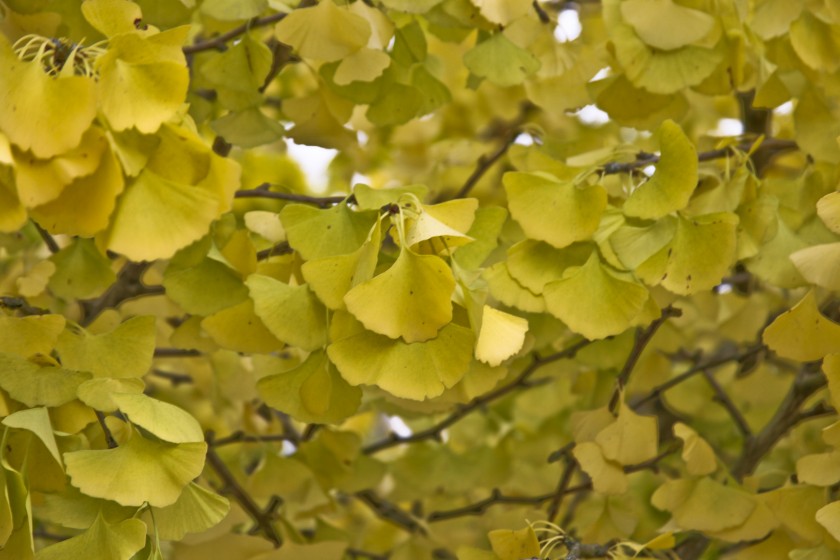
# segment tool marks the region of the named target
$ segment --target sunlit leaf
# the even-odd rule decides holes
[[[117,395],[125,393],[139,394],[143,392],[145,385],[141,379],[133,378],[119,379],[107,378],[96,378],[86,381],[79,386],[77,394],[79,399],[87,405],[99,411],[106,412],[114,412],[119,408],[114,399]]]
[[[714,451],[705,439],[698,435],[698,433],[685,424],[678,422],[673,427],[675,436],[683,440],[683,448],[681,454],[682,459],[685,461],[688,473],[693,476],[701,476],[709,474],[713,472],[717,469],[717,461]]]
[[[650,502],[657,508],[671,512],[675,523],[682,529],[704,531],[719,531],[739,525],[744,522],[756,507],[755,501],[745,492],[723,485],[707,477],[697,479],[683,479],[667,481],[654,492]]]
[[[184,410],[174,405],[156,399],[143,394],[123,393],[111,396],[121,413],[126,414],[131,423],[141,427],[164,441],[176,443],[200,442],[204,440],[203,430],[196,419]]]
[[[533,54],[519,47],[512,42],[502,33],[497,33],[479,43],[465,54],[463,60],[465,65],[473,74],[487,79],[494,84],[505,87],[521,84],[527,76],[532,74],[539,69],[540,63]]]
[[[193,482],[186,486],[175,503],[162,508],[155,508],[153,514],[159,537],[164,540],[180,540],[188,533],[199,533],[203,532],[219,523],[229,513],[230,505],[227,499],[207,490]]]
[[[78,387],[85,381],[91,378],[91,373],[70,370],[50,365],[43,366],[12,354],[0,353],[0,386],[13,398],[30,407],[41,406],[55,407],[69,402],[75,398]]]
[[[92,334],[79,327],[68,328],[60,336],[56,347],[61,356],[63,365],[70,368],[90,372],[96,377],[127,378],[140,377],[146,373],[151,366],[155,342],[155,318],[150,316],[138,316],[127,320],[108,332],[100,334]]]
[[[4,315],[0,315],[0,352],[19,355],[25,358],[36,354],[49,354],[56,342],[65,325],[65,318],[59,315],[48,314],[39,316],[21,317],[16,317]]]
[[[325,210],[319,210],[310,206],[298,204],[291,204],[284,207],[280,215],[290,244],[304,259],[308,260],[350,253],[358,249],[366,240],[376,218],[371,212],[356,212],[350,209],[345,202]]]
[[[683,6],[671,0],[627,0],[621,3],[621,14],[645,43],[658,49],[671,50],[693,43],[701,39],[713,29],[716,20],[710,15],[701,11]]]
[[[644,416],[636,414],[629,406],[622,405],[615,421],[606,426],[596,435],[595,440],[602,450],[605,458],[623,465],[629,465],[641,463],[655,457],[657,453],[658,439],[657,418],[653,416]]]
[[[765,344],[772,350],[783,357],[801,361],[809,361],[821,359],[827,354],[840,353],[840,325],[825,318],[818,310],[814,292],[810,291],[794,307],[778,316],[765,330],[762,338]]]
[[[307,286],[292,286],[269,277],[260,275],[252,275],[246,281],[254,307],[254,311],[266,327],[277,339],[309,351],[321,348],[326,344],[326,310]]]
[[[223,347],[242,352],[266,353],[278,350],[284,346],[283,342],[277,339],[256,314],[252,300],[247,299],[242,302],[233,306],[223,309],[203,319],[201,325],[216,343]]]
[[[540,549],[538,541],[533,529],[529,526],[520,530],[496,530],[488,532],[488,538],[495,554],[503,560],[508,560],[528,558],[540,555]]]
[[[526,319],[512,315],[485,305],[483,309],[482,320],[475,351],[476,358],[492,366],[498,366],[505,360],[515,354],[522,348],[528,328],[528,323]]]
[[[328,62],[342,59],[365,46],[371,34],[371,28],[366,19],[334,4],[332,0],[328,0],[314,6],[295,10],[276,25],[275,33],[278,39],[291,46],[303,57]]]
[[[47,547],[39,551],[36,556],[36,560],[62,560],[68,558],[84,557],[93,560],[129,560],[134,554],[142,549],[146,541],[146,526],[142,521],[135,519],[128,519],[115,524],[111,524],[104,520],[102,516],[98,516],[91,527],[81,534]]]
[[[34,434],[43,442],[47,449],[59,465],[63,464],[47,409],[42,407],[30,408],[32,409],[21,410],[10,415],[3,419],[2,423],[8,427],[28,430]]]
[[[84,450],[65,453],[64,459],[72,484],[87,495],[112,500],[122,505],[140,506],[147,502],[154,507],[164,507],[175,503],[185,486],[200,474],[203,468],[207,446],[204,442],[174,444],[149,440],[134,431],[127,441],[116,448],[103,450]]]
[[[628,480],[620,464],[605,458],[600,446],[591,442],[584,442],[576,444],[572,451],[575,459],[580,464],[580,468],[592,479],[593,489],[601,494],[616,495],[623,494],[628,489]]]

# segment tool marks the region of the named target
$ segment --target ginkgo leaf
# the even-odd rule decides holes
[[[306,285],[293,286],[266,276],[256,274],[250,276],[246,281],[254,307],[254,311],[271,333],[279,340],[309,351],[321,348],[326,344],[326,310]]]
[[[651,498],[651,502],[656,508],[669,511],[673,516],[673,520],[678,527],[685,530],[710,531],[721,531],[742,524],[755,509],[756,503],[752,497],[744,492],[717,482],[707,477],[697,479],[683,479],[667,481],[655,491]]]
[[[350,209],[345,202],[322,211],[302,204],[290,204],[284,207],[280,214],[282,224],[286,231],[289,243],[306,261],[343,254],[351,253],[359,248],[367,239],[376,218],[373,212],[356,212]]]
[[[762,338],[763,342],[772,350],[783,357],[801,361],[811,361],[820,359],[829,354],[840,353],[840,326],[824,317],[818,310],[814,292],[810,290],[794,307],[778,316],[764,331]]]
[[[226,21],[246,20],[260,15],[266,8],[268,4],[268,0],[245,0],[238,2],[232,3],[221,0],[205,0],[201,5],[200,11],[215,19]]]
[[[332,344],[327,349],[330,360],[334,363],[344,379],[352,385],[368,384],[375,385],[396,396],[413,400],[422,400],[440,395],[444,389],[454,386],[467,372],[472,355],[475,338],[471,330],[451,323],[442,328],[435,338],[422,342],[408,343],[364,330],[352,317],[338,312],[333,319],[331,327]]]
[[[197,420],[191,415],[179,407],[156,399],[143,394],[122,393],[113,395],[112,399],[122,413],[128,416],[129,421],[133,424],[141,427],[162,440],[173,443],[204,442],[204,433]]]
[[[715,454],[708,442],[700,436],[692,429],[684,423],[678,422],[673,426],[674,435],[683,441],[683,448],[681,454],[682,459],[686,462],[687,472],[693,476],[701,476],[710,474],[717,469],[717,462]]]
[[[728,271],[735,257],[738,217],[730,213],[718,213],[693,217],[678,216],[676,231],[672,241],[649,259],[637,267],[636,274],[649,284],[659,283],[673,293],[685,295],[712,288],[717,285]]]
[[[464,54],[463,61],[465,66],[475,75],[487,79],[496,85],[504,87],[517,85],[522,83],[526,77],[537,71],[540,67],[540,62],[533,54],[510,41],[503,33],[495,33],[490,37],[480,42]]]
[[[244,214],[244,218],[245,226],[251,231],[259,235],[272,243],[279,243],[287,238],[278,214],[274,212],[262,211],[251,211]]]
[[[91,497],[83,494],[76,488],[68,483],[60,493],[50,493],[44,495],[43,503],[38,507],[38,517],[48,522],[72,529],[87,529],[101,516],[106,522],[115,523],[132,517],[136,512],[137,508],[122,506],[114,502]]]
[[[3,424],[8,427],[28,430],[34,434],[42,441],[49,452],[59,465],[63,466],[63,464],[47,408],[41,407],[37,407],[18,411],[8,416],[2,420]]]
[[[483,264],[498,245],[498,239],[507,217],[507,212],[504,208],[497,206],[485,206],[477,209],[473,223],[467,233],[474,241],[466,245],[457,248],[453,255],[454,262],[466,269],[477,269]]]
[[[824,196],[817,201],[817,212],[820,218],[831,231],[840,234],[840,192],[833,192]]]
[[[528,239],[514,245],[508,249],[506,265],[508,272],[514,280],[535,294],[541,294],[548,283],[562,278],[565,271],[571,266],[579,267],[586,263],[593,251],[593,245],[585,243],[577,243],[561,249],[557,249],[547,243]]]
[[[570,182],[562,182],[547,174],[535,173],[509,172],[504,175],[503,182],[508,196],[510,215],[518,222],[529,237],[547,242],[556,247],[562,248],[576,241],[586,240],[596,231],[607,202],[606,190],[599,185],[589,186],[581,188]]]
[[[111,250],[124,254],[133,260],[151,260],[171,257],[178,250],[190,244],[206,234],[212,221],[219,215],[219,200],[215,193],[191,185],[172,182],[145,168],[120,198],[109,229],[105,235],[106,244]]]
[[[518,352],[522,348],[528,328],[528,320],[512,315],[485,305],[483,309],[481,327],[476,345],[475,354],[477,359],[492,366],[498,366],[505,360]]]
[[[500,262],[486,269],[483,274],[483,278],[487,281],[490,294],[505,305],[529,312],[539,313],[545,311],[546,305],[542,295],[534,293],[516,281],[510,274],[505,262]]]
[[[427,205],[419,204],[419,213],[414,219],[406,220],[406,230],[404,243],[410,247],[420,242],[437,237],[442,237],[449,248],[467,243],[471,240],[466,233],[472,224],[478,204],[477,199],[468,198],[453,200],[434,205]]]
[[[834,21],[834,26],[813,14],[808,10],[803,10],[799,18],[790,25],[789,31],[790,43],[796,53],[803,62],[813,69],[831,72],[836,71],[840,65],[840,29]]]
[[[303,422],[326,423],[337,423],[352,415],[358,409],[362,394],[360,388],[350,386],[340,375],[323,351],[313,352],[300,366],[290,370],[261,378],[257,384],[257,388],[264,401],[271,407],[282,411]]]
[[[175,29],[147,37],[134,33],[125,33],[110,37],[107,52],[96,60],[99,73],[98,88],[100,99],[100,109],[113,129],[119,131],[133,127],[144,133],[153,133],[183,105],[189,82],[189,74],[180,45],[186,37],[186,28]]]
[[[535,557],[540,555],[540,548],[538,540],[532,527],[528,526],[520,530],[509,530],[503,529],[490,531],[487,536],[494,553],[502,560],[506,560],[521,559]]]
[[[602,450],[605,458],[623,465],[630,465],[644,462],[656,456],[658,445],[658,437],[657,418],[653,416],[644,416],[636,414],[630,407],[622,404],[617,419],[605,427],[596,435],[595,440]]]
[[[277,339],[256,314],[254,308],[254,303],[250,298],[233,306],[223,309],[203,319],[201,323],[202,328],[209,334],[216,343],[223,347],[242,352],[257,353],[267,353],[281,349],[285,344]]]
[[[623,18],[630,24],[642,40],[647,44],[655,48],[665,50],[673,50],[700,40],[712,31],[715,25],[715,19],[707,13],[680,5],[671,0],[627,0],[620,5]]]
[[[417,199],[422,201],[428,193],[429,189],[424,185],[412,185],[390,188],[374,188],[359,182],[353,188],[353,195],[359,208],[363,210],[378,210],[387,204],[392,204],[397,202],[403,195],[408,194],[414,195]]]
[[[254,38],[250,33],[246,33],[241,40],[224,52],[216,53],[200,66],[202,74],[215,88],[219,97],[219,103],[226,108],[237,111],[258,105],[263,97],[259,91],[271,69],[272,59],[271,50],[261,41]]]
[[[91,378],[90,373],[49,366],[43,366],[12,354],[0,353],[0,386],[14,399],[21,402],[30,407],[41,406],[54,407],[62,405],[75,399],[78,387],[85,381]]]
[[[547,310],[568,325],[570,329],[592,339],[598,339],[621,333],[634,324],[634,319],[639,315],[648,299],[648,292],[646,288],[628,278],[623,278],[600,263],[597,252],[593,252],[585,264],[566,274],[563,279],[546,284],[544,294]]]
[[[18,317],[4,315],[0,315],[0,352],[18,355],[22,357],[29,357],[35,354],[42,354],[46,355],[50,353],[65,325],[66,320],[62,315],[46,314],[38,316]]]
[[[56,271],[50,278],[48,285],[51,292],[65,300],[90,298],[100,294],[116,280],[116,274],[111,267],[111,261],[97,249],[92,239],[76,238],[72,243],[49,258],[56,265]]]
[[[805,484],[809,484],[822,487],[828,487],[833,485],[840,481],[840,451],[833,451],[827,453],[811,454],[800,457],[796,462],[796,471],[798,480]]]
[[[519,0],[471,0],[477,6],[483,17],[492,22],[505,26],[528,13],[530,9],[529,3]]]
[[[87,0],[81,6],[81,10],[86,20],[96,29],[108,37],[124,33],[130,33],[138,31],[135,22],[142,19],[141,8],[136,4],[128,0]]]
[[[408,342],[421,342],[435,337],[440,329],[452,320],[452,304],[451,299],[455,286],[452,271],[442,258],[432,255],[420,255],[404,248],[393,265],[389,269],[368,281],[355,286],[344,297],[347,309],[370,330],[394,338],[401,338]]]
[[[275,29],[275,34],[279,40],[293,47],[302,57],[327,62],[340,60],[365,46],[371,34],[371,27],[367,20],[345,8],[341,8],[335,5],[332,0],[327,0],[314,6],[295,10],[278,23]]]
[[[599,445],[592,442],[583,442],[575,445],[572,450],[572,454],[582,470],[591,478],[594,490],[600,494],[617,495],[623,494],[627,491],[628,485],[627,475],[623,471],[621,464],[606,459]]]
[[[201,533],[214,526],[227,516],[231,506],[227,499],[200,486],[194,482],[190,482],[183,490],[174,504],[160,508],[154,508],[153,513],[158,536],[163,540],[179,541],[188,533]]]
[[[355,81],[369,82],[382,75],[383,71],[390,65],[391,59],[387,54],[382,51],[368,48],[363,48],[342,59],[335,73],[333,78],[336,84],[341,85],[347,85]]]
[[[804,279],[810,283],[831,290],[840,290],[840,243],[830,243],[826,244],[816,245],[791,253],[789,257]]]
[[[668,119],[657,130],[662,157],[657,164],[655,173],[649,180],[634,190],[621,209],[626,215],[645,219],[657,219],[686,206],[697,184],[698,179],[697,172],[698,167],[696,150],[679,125]],[[644,1],[658,1],[656,0],[640,0]]]
[[[63,365],[69,368],[90,372],[96,377],[125,378],[142,377],[151,366],[155,344],[155,319],[151,316],[139,316],[128,319],[109,332],[93,335],[79,327],[69,327],[60,336],[56,348],[61,356]]]
[[[164,507],[175,503],[185,486],[202,472],[208,444],[202,442],[175,444],[153,441],[142,437],[139,433],[133,432],[126,442],[113,449],[72,451],[64,454],[66,469],[73,485],[89,496],[107,499],[128,506],[140,506],[147,502],[154,507]]]
[[[657,220],[651,225],[637,226],[626,224],[619,227],[609,237],[610,246],[622,264],[632,271],[662,249],[672,241],[677,227],[677,220],[669,216]]]
[[[820,508],[816,513],[816,521],[828,531],[834,539],[840,540],[840,502],[834,501]]]
[[[15,56],[4,37],[0,42],[0,75],[5,76],[0,88],[0,128],[10,141],[21,149],[31,151],[37,158],[49,158],[72,149],[79,144],[85,131],[89,128],[96,114],[96,104],[95,81],[88,77],[61,74],[55,77],[48,75],[39,61],[21,61]]]
[[[116,395],[124,393],[141,394],[145,388],[145,384],[142,379],[132,378],[118,379],[101,377],[87,380],[79,386],[77,393],[79,400],[98,411],[107,412],[114,412],[119,408],[114,399]]]
[[[51,545],[38,551],[35,556],[36,560],[61,560],[69,558],[86,558],[92,560],[129,560],[145,546],[147,528],[145,523],[137,519],[127,519],[113,524],[109,523],[100,515],[86,531],[74,537]]]

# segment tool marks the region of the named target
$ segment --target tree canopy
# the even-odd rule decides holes
[[[0,560],[194,560],[505,560],[607,558],[840,559],[840,141],[840,3],[822,0],[1,0],[0,33]],[[298,146],[331,150],[326,185],[303,173]]]

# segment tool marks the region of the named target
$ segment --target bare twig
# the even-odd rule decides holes
[[[420,522],[414,516],[392,503],[379,496],[371,490],[364,490],[356,493],[355,497],[365,504],[381,519],[391,523],[411,533],[426,534],[426,530]]]
[[[159,358],[189,357],[198,357],[203,355],[200,351],[192,349],[168,348],[156,348],[154,351],[154,357]]]
[[[548,521],[554,521],[559,513],[563,498],[570,484],[577,467],[577,463],[570,455],[564,454],[566,461],[554,496],[551,500],[547,512],[547,517]]]
[[[727,411],[735,424],[737,428],[744,438],[748,438],[752,436],[752,432],[745,418],[729,396],[722,387],[708,370],[703,370],[702,374],[715,393],[715,398]]]
[[[183,47],[184,54],[189,55],[208,50],[223,49],[226,47],[226,43],[244,34],[249,30],[273,24],[285,18],[287,14],[283,13],[276,13],[262,17],[256,17],[241,25],[225,33],[210,39],[202,41]]]
[[[106,423],[104,413],[98,410],[94,410],[97,419],[102,429],[104,434],[105,440],[109,449],[113,449],[118,447],[117,443]]]
[[[60,248],[55,240],[50,233],[49,233],[33,220],[32,222],[34,226],[44,242],[50,252],[54,254],[58,252]]]
[[[467,404],[457,407],[455,411],[442,420],[431,427],[408,436],[402,436],[392,433],[386,438],[362,448],[364,453],[371,454],[402,444],[414,443],[431,439],[440,439],[441,432],[476,410],[526,385],[530,377],[543,366],[560,360],[574,357],[579,350],[592,343],[591,341],[583,339],[560,351],[545,357],[534,356],[532,363],[521,372],[513,381],[494,390],[475,398]]]
[[[154,375],[163,379],[166,379],[171,382],[173,386],[193,383],[193,379],[190,375],[186,374],[170,372],[158,369],[152,369],[151,372]]]
[[[151,263],[143,263],[127,262],[120,271],[115,282],[98,298],[80,302],[84,313],[83,319],[79,322],[83,326],[87,326],[104,310],[116,307],[123,302],[136,297],[158,295],[165,293],[164,286],[145,286],[141,279]]]
[[[215,439],[210,443],[213,447],[218,447],[231,444],[242,443],[266,443],[287,441],[293,443],[297,443],[296,437],[285,434],[268,434],[264,435],[254,434],[247,434],[242,431],[237,431],[232,434],[223,438]]]
[[[263,533],[276,547],[280,547],[283,541],[273,524],[274,520],[274,515],[270,507],[268,512],[262,511],[253,499],[238,482],[226,465],[214,450],[215,443],[213,433],[209,432],[206,437],[208,443],[207,462],[223,482],[224,486],[219,492],[231,495],[242,507],[254,522],[258,531]]]
[[[338,196],[318,197],[300,194],[278,192],[269,190],[271,184],[267,183],[263,183],[254,189],[236,191],[235,198],[264,198],[311,204],[324,208],[343,202],[349,197],[346,196]]]

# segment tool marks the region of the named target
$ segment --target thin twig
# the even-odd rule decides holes
[[[262,17],[256,17],[251,19],[247,22],[227,32],[210,39],[202,41],[183,47],[182,51],[187,55],[191,55],[199,52],[225,48],[227,42],[232,40],[244,34],[251,29],[270,25],[279,21],[286,17],[286,13],[276,13]]]
[[[555,520],[560,510],[563,498],[570,484],[577,467],[577,462],[566,453],[566,463],[564,467],[554,496],[550,502],[547,511],[547,519],[552,522]]]
[[[609,403],[609,410],[615,415],[621,400],[621,396],[629,380],[631,374],[641,355],[657,331],[666,320],[673,317],[678,317],[682,315],[682,310],[669,306],[661,310],[661,315],[643,330],[637,330],[634,345],[621,371],[616,379],[615,388]]]
[[[192,349],[168,348],[156,348],[154,351],[154,357],[159,358],[188,357],[198,357],[203,355],[200,351]]]
[[[109,449],[113,449],[119,447],[112,433],[108,427],[105,420],[105,416],[103,412],[94,409],[95,414],[104,434],[105,440]]]
[[[246,434],[240,430],[226,437],[213,440],[211,444],[215,447],[239,443],[266,443],[287,441],[293,443],[297,443],[296,437],[284,434],[268,434],[264,435],[252,434]]]
[[[49,233],[44,229],[38,223],[33,220],[32,222],[37,231],[47,247],[50,252],[54,254],[58,252],[60,248],[55,240],[50,233]]]
[[[365,504],[381,519],[391,523],[411,533],[416,533],[425,535],[427,532],[423,525],[409,513],[392,503],[377,495],[371,490],[364,490],[355,493],[355,497]]]
[[[559,360],[572,358],[583,348],[591,343],[591,341],[583,339],[560,351],[545,357],[534,356],[532,363],[521,372],[513,381],[494,390],[477,397],[468,403],[460,406],[445,418],[431,427],[408,436],[402,436],[392,433],[386,438],[363,448],[363,453],[373,454],[386,449],[403,444],[414,443],[431,439],[440,439],[441,432],[476,410],[526,385],[528,380],[539,368]]]
[[[254,189],[246,190],[240,190],[235,192],[235,198],[264,198],[311,204],[324,208],[340,203],[347,200],[348,196],[338,196],[318,197],[300,194],[278,192],[269,190],[270,183],[263,183]]]
[[[151,263],[137,263],[128,261],[121,269],[115,282],[99,297],[91,300],[81,301],[84,317],[79,323],[83,326],[88,326],[103,310],[115,308],[123,302],[136,297],[160,295],[165,293],[164,287],[158,285],[146,286],[141,279]]]
[[[208,443],[207,462],[223,482],[224,486],[220,492],[230,494],[238,502],[255,523],[257,529],[265,535],[276,547],[280,547],[283,541],[273,524],[274,516],[271,512],[267,513],[261,510],[253,499],[238,482],[226,465],[214,450],[214,441],[213,432],[208,432],[206,439]]]
[[[752,432],[745,418],[729,396],[711,373],[707,370],[703,370],[702,374],[715,393],[715,398],[727,411],[741,434],[744,438],[748,438],[752,436]]]
[[[190,375],[186,374],[170,372],[158,369],[152,369],[151,373],[156,376],[169,381],[176,387],[180,385],[193,383],[193,379]]]

